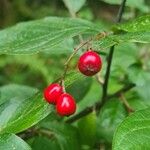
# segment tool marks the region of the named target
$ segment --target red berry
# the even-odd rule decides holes
[[[94,75],[100,71],[102,66],[102,61],[100,56],[95,52],[91,51],[88,51],[86,52],[82,55],[81,56],[78,63],[78,67],[81,73],[82,73],[87,76],[91,76]]]
[[[49,103],[56,104],[56,103],[58,99],[61,95],[63,93],[63,89],[62,88],[59,84],[55,83],[50,85],[44,90],[44,96],[45,100]]]
[[[56,106],[57,113],[62,116],[68,116],[73,114],[74,112],[75,114],[76,108],[76,104],[74,98],[70,95],[66,93],[65,93],[61,95],[58,100]]]

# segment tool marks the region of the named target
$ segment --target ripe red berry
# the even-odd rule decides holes
[[[75,114],[76,108],[76,104],[74,98],[70,95],[66,93],[65,93],[61,95],[58,100],[56,106],[57,113],[62,116],[68,116],[73,114],[74,112]]]
[[[82,55],[81,56],[78,62],[78,67],[81,73],[82,73],[87,76],[91,76],[94,75],[99,72],[102,66],[102,61],[100,56],[95,52],[91,51],[88,51],[86,52]]]
[[[56,103],[58,99],[61,95],[63,93],[63,89],[62,88],[59,84],[55,83],[54,84],[50,84],[44,91],[44,96],[45,100],[49,103],[56,104]]]

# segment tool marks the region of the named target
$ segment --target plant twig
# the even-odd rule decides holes
[[[118,14],[116,21],[117,23],[121,22],[122,16],[124,12],[125,6],[127,0],[122,0],[122,2],[119,9]]]
[[[69,57],[64,65],[65,65],[64,74],[63,72],[62,80],[64,80],[67,72],[68,70],[69,64],[72,59],[78,51],[78,50],[88,43],[93,39],[91,37],[90,39],[86,41],[81,43],[78,47],[75,48],[73,52]]]
[[[108,56],[108,59],[106,71],[104,79],[105,79],[104,82],[102,89],[103,89],[102,98],[101,100],[103,104],[104,102],[102,101],[105,101],[107,96],[108,88],[110,73],[110,72],[113,56],[115,46],[112,46],[110,49]],[[118,14],[116,21],[118,24],[120,22],[124,11],[126,0],[123,0],[119,9]]]
[[[104,32],[101,32],[99,33],[94,37],[92,37],[86,41],[82,42],[75,48],[74,49],[73,53],[69,56],[65,64],[64,65],[65,67],[64,72],[62,78],[62,80],[64,80],[67,72],[68,70],[69,64],[72,59],[78,51],[80,49],[87,44],[89,44],[89,42],[90,42],[94,39],[99,39],[99,40],[107,36],[108,35],[106,32],[104,36]],[[103,54],[105,54],[104,52]]]
[[[133,108],[130,106],[123,93],[120,94],[120,99],[123,103],[126,108],[126,109],[128,113],[134,112]]]
[[[100,101],[96,103],[92,106],[86,108],[82,111],[76,115],[75,115],[67,120],[66,121],[67,123],[71,123],[87,115],[92,112],[94,107],[97,109],[95,110],[99,110],[105,103],[105,101]],[[131,83],[132,84],[129,84],[116,92],[114,94],[106,96],[105,99],[107,100],[111,100],[112,98],[120,96],[121,93],[124,93],[130,90],[134,87],[135,87],[135,84]]]
[[[103,90],[102,100],[104,100],[107,95],[108,85],[109,78],[110,74],[110,70],[113,56],[114,48],[114,47],[113,45],[110,49],[110,52],[108,56],[108,60],[107,67],[104,79],[105,79],[104,82],[102,89],[103,87]]]
[[[100,85],[103,85],[104,84],[104,80],[103,79],[98,72],[95,76],[96,79]]]
[[[54,135],[51,131],[44,129],[31,128],[23,132],[18,134],[18,136],[25,140],[26,140],[35,136],[36,135],[42,135],[47,137],[50,138],[54,137]]]

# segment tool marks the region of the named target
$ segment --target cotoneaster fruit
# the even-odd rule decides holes
[[[57,101],[63,92],[63,91],[62,87],[58,84],[56,83],[52,83],[54,84],[50,84],[44,91],[44,97],[47,102],[51,104],[56,104],[57,102]]]
[[[87,76],[92,76],[99,72],[101,70],[102,66],[102,61],[100,56],[95,52],[91,50],[90,50],[86,52],[80,56],[78,63],[78,67],[81,73],[82,73]]]
[[[75,113],[76,109],[76,103],[74,99],[70,94],[65,93],[61,95],[58,100],[56,106],[57,113],[62,116],[69,116]]]

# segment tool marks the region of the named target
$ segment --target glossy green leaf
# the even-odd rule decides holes
[[[48,105],[43,98],[43,95],[39,94],[34,95],[37,90],[36,90],[26,86],[13,85],[9,85],[7,86],[1,87],[0,92],[1,90],[1,95],[0,102],[1,102],[0,109],[0,132],[2,133],[6,132],[17,133],[22,131],[32,126],[37,123],[44,118],[49,114],[52,112],[51,105]],[[77,73],[73,72],[71,74],[66,77],[66,84],[65,82],[66,87],[74,82],[79,79],[81,79],[81,75]]]
[[[114,29],[119,30],[125,31],[128,32],[137,32],[144,31],[142,32],[146,31],[144,32],[150,32],[150,15],[147,15],[139,17],[138,18],[133,20],[126,23],[121,24],[114,26]]]
[[[62,54],[60,53],[65,54],[73,53],[71,52],[75,49],[72,49],[75,47],[73,38],[69,38],[65,39],[65,41],[63,41],[56,45],[51,47],[49,47],[49,49],[42,51],[47,54],[51,54],[53,51],[53,54],[59,54],[57,53]],[[54,51],[55,49],[55,53]]]
[[[118,34],[110,35],[107,36],[99,40],[95,41],[93,41],[93,48],[101,50],[110,47],[114,45],[117,45],[123,43],[129,42],[146,43],[150,43],[150,15],[146,15],[138,18],[132,21],[130,21],[126,23],[117,25],[113,27],[114,30],[118,32],[119,31],[126,31],[124,32],[119,32]]]
[[[124,107],[123,104],[120,103],[118,99],[116,100],[112,100],[106,103],[100,112],[100,113],[97,119],[97,138],[101,140],[105,140],[107,142],[111,143],[112,141],[113,136],[114,132],[117,127],[123,120],[126,116],[126,112]]]
[[[0,31],[0,54],[29,54],[36,53],[42,51],[46,51],[50,49],[51,53],[56,53],[55,49],[52,48],[56,46],[56,45],[71,37],[77,36],[79,34],[84,34],[82,33],[89,34],[93,34],[99,32],[99,27],[92,23],[84,20],[78,19],[65,18],[53,17],[48,17],[40,20],[32,21],[21,23],[18,24],[13,27]],[[62,50],[63,52],[63,47]]]
[[[0,149],[3,150],[31,150],[30,146],[26,143],[20,138],[17,136],[13,134],[4,134],[0,135]]]
[[[0,87],[0,104],[1,104],[11,99],[11,98],[15,98],[16,97],[21,99],[25,99],[29,98],[34,95],[34,94],[38,92],[38,90],[34,88],[28,86],[22,85],[12,84],[8,84],[10,85],[7,85]]]
[[[150,149],[150,129],[150,108],[146,108],[148,109],[141,110],[134,113],[125,119],[120,125],[117,129],[114,136],[113,141],[113,150],[132,150],[134,149],[139,150],[143,149],[147,150]]]
[[[75,1],[77,0],[63,0],[64,2],[64,3],[68,9],[71,14],[73,15],[80,10],[83,5],[85,4],[86,0],[81,0]]]
[[[98,41],[93,41],[93,47],[98,50],[102,50],[110,47],[114,45],[117,45],[128,42],[144,43],[150,43],[150,32],[133,32],[129,33],[124,33],[113,35],[107,36],[107,37],[102,39]]]
[[[4,133],[6,132],[13,133],[17,133],[22,131],[32,126],[44,118],[49,114],[51,113],[52,109],[43,99],[43,96],[40,94],[36,94],[29,98],[12,97],[4,103],[0,105],[0,133]]]

